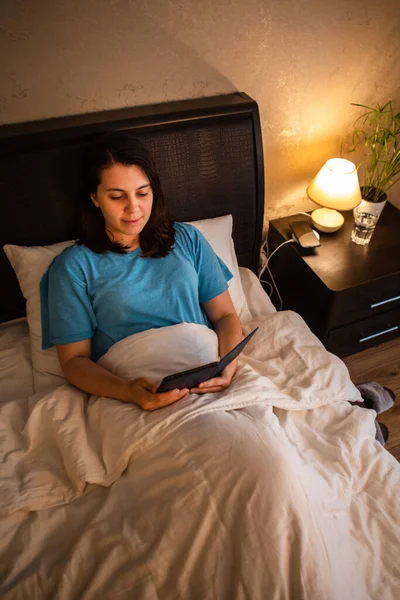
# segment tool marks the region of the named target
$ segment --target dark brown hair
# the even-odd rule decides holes
[[[119,131],[112,131],[97,137],[93,141],[88,147],[83,162],[83,180],[81,226],[81,232],[78,243],[85,245],[96,253],[104,253],[108,251],[119,253],[126,253],[128,248],[121,243],[113,242],[108,236],[105,229],[105,220],[100,210],[93,205],[90,195],[96,193],[101,177],[102,170],[110,167],[114,164],[131,165],[136,165],[141,168],[149,180],[153,194],[153,203],[150,217],[143,230],[139,235],[139,240],[142,256],[155,258],[166,256],[172,249],[175,239],[175,231],[172,222],[167,214],[159,177],[151,156],[143,144],[130,133]]]

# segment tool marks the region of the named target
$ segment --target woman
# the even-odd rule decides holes
[[[145,410],[154,410],[173,403],[192,392],[201,393],[221,391],[229,386],[237,368],[237,360],[232,362],[219,377],[203,383],[197,388],[157,393],[157,384],[145,378],[126,380],[111,373],[95,362],[116,342],[132,334],[152,328],[190,322],[212,326],[217,334],[220,354],[224,355],[242,339],[241,326],[230,297],[227,283],[232,275],[197,229],[187,224],[171,222],[167,215],[159,178],[150,155],[140,142],[126,132],[111,132],[96,140],[89,148],[85,168],[86,179],[81,237],[79,241],[56,257],[41,281],[41,298],[43,350],[56,345],[59,360],[64,373],[70,383],[89,393],[135,403]]]

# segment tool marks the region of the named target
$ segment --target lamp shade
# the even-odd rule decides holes
[[[307,194],[310,199],[317,204],[326,208],[338,210],[351,210],[360,204],[361,200],[361,192],[356,168],[353,162],[346,159],[338,158],[332,158],[327,161],[317,174],[307,189]]]

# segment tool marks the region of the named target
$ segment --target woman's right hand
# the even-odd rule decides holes
[[[127,381],[127,394],[125,400],[136,404],[144,410],[149,411],[153,411],[172,404],[188,395],[189,391],[188,389],[177,390],[177,389],[162,393],[157,393],[158,385],[146,378],[138,378],[138,379]]]

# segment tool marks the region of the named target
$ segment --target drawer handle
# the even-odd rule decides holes
[[[392,297],[382,301],[372,304],[371,304],[370,308],[374,308],[385,304],[387,303],[397,301],[395,300],[400,300],[400,295],[397,296],[393,297]]]
[[[360,337],[359,343],[361,343],[377,337],[385,334],[391,332],[395,331],[399,329],[399,326],[395,326],[390,328],[389,328],[377,333],[361,338]]]

